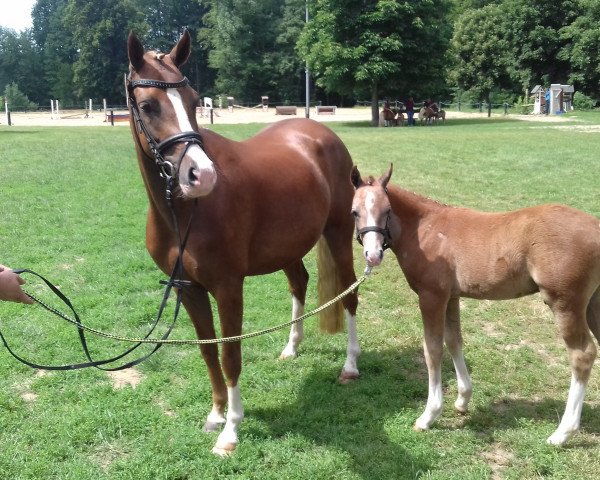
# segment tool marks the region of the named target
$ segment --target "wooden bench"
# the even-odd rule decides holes
[[[276,106],[276,115],[296,115],[297,113],[297,107],[295,106]]]
[[[327,106],[320,105],[316,106],[316,111],[318,115],[321,114],[332,114],[332,115],[336,113],[336,106]]]

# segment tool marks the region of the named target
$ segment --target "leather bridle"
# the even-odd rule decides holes
[[[382,249],[385,250],[391,247],[392,239],[390,230],[389,225],[391,217],[391,209],[387,215],[385,225],[384,227],[375,226],[366,226],[360,229],[356,228],[356,240],[362,247],[363,243],[362,237],[367,233],[370,232],[375,232],[380,234],[383,236],[383,240]],[[387,196],[387,189],[384,189],[386,194]]]
[[[197,131],[186,131],[175,134],[161,141],[157,141],[149,132],[141,117],[138,104],[133,93],[135,88],[154,88],[165,89],[185,87],[189,85],[189,81],[186,76],[181,80],[177,82],[166,82],[158,80],[148,79],[139,79],[133,80],[128,75],[127,82],[127,89],[129,100],[129,104],[134,121],[137,126],[138,132],[143,134],[146,140],[157,165],[160,171],[160,175],[167,181],[167,197],[171,196],[175,178],[177,177],[181,161],[191,146],[195,144],[203,149],[203,145],[202,136]],[[169,148],[178,143],[185,143],[186,145],[175,165],[164,158],[164,154]],[[138,136],[136,137],[139,146],[143,150]]]

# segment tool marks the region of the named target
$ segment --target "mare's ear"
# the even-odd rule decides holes
[[[128,54],[129,60],[134,70],[139,70],[144,62],[144,48],[142,44],[136,35],[131,30],[128,36]]]
[[[351,172],[351,181],[355,188],[359,188],[363,183],[360,173],[357,167],[354,165]]]
[[[177,43],[169,54],[174,63],[178,68],[185,64],[189,58],[191,51],[191,37],[187,29],[185,29],[182,35]]]
[[[379,178],[379,182],[384,189],[386,188],[392,174],[393,166],[393,164],[390,164],[390,167],[387,173],[386,173]]]

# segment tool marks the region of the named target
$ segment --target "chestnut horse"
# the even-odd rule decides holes
[[[550,204],[501,213],[487,213],[444,205],[388,184],[392,172],[391,168],[377,180],[372,177],[363,180],[355,167],[352,173],[352,181],[356,188],[353,209],[359,240],[363,243],[365,262],[374,267],[381,263],[385,245],[391,248],[411,288],[417,293],[424,326],[424,350],[429,376],[429,393],[424,413],[416,420],[415,430],[428,429],[442,412],[441,358],[444,340],[452,356],[457,377],[458,393],[454,408],[465,413],[472,393],[472,386],[463,355],[459,302],[460,297],[496,300],[515,298],[539,292],[555,317],[568,350],[572,371],[572,378],[564,415],[557,429],[548,439],[549,444],[562,445],[578,430],[585,391],[597,349],[590,332],[600,341],[600,221],[596,217],[566,206]]]
[[[128,37],[129,74],[128,85],[131,114],[131,130],[135,141],[139,165],[149,200],[145,243],[151,257],[165,273],[173,272],[179,253],[180,240],[189,223],[189,235],[183,256],[183,278],[191,284],[183,288],[182,300],[200,339],[216,338],[208,294],[216,300],[222,335],[228,337],[242,334],[243,278],[284,270],[292,296],[292,319],[303,314],[308,278],[302,259],[318,241],[319,295],[331,299],[355,281],[352,246],[354,225],[350,212],[354,188],[349,180],[353,161],[341,140],[328,128],[313,120],[291,119],[275,123],[248,140],[235,142],[206,129],[199,130],[195,116],[199,97],[179,70],[190,56],[190,37],[186,30],[169,54],[146,51],[134,33]],[[244,416],[238,383],[241,370],[241,342],[223,343],[221,364],[216,344],[200,346],[211,380],[213,405],[204,427],[204,431],[214,431],[224,425],[213,450],[217,454],[230,454],[238,444],[237,429]],[[360,351],[356,336],[357,293],[353,292],[326,312],[335,317],[322,324],[322,328],[333,332],[343,327],[345,310],[349,337],[346,360],[341,375],[342,381],[358,377],[356,361]],[[298,323],[293,326],[281,358],[294,357],[303,335],[303,325]],[[166,197],[164,177],[174,179],[172,210]]]

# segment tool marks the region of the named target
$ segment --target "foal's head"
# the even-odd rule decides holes
[[[194,198],[206,195],[212,191],[217,178],[215,167],[202,148],[202,143],[196,120],[196,108],[199,98],[179,69],[190,58],[190,34],[186,31],[168,55],[152,51],[145,52],[141,42],[132,32],[128,39],[128,54],[130,62],[128,82],[128,88],[134,125],[133,134],[139,138],[139,146],[148,159],[155,159],[163,174],[170,177],[179,184],[183,197]]]
[[[352,171],[351,178],[356,190],[352,206],[352,214],[354,215],[357,233],[357,241],[363,245],[363,252],[368,265],[373,266],[379,265],[383,258],[384,250],[390,246],[391,240],[389,228],[389,224],[391,213],[391,206],[387,194],[387,185],[393,171],[391,165],[389,171],[376,180],[372,177],[362,179],[356,165]]]

